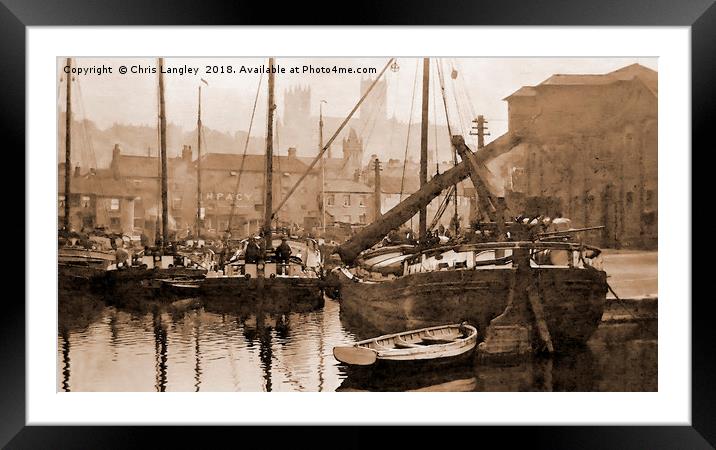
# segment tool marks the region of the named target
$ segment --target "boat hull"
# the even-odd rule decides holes
[[[437,271],[413,274],[391,280],[377,282],[357,281],[344,270],[336,270],[340,285],[341,317],[347,327],[361,336],[392,333],[402,330],[466,321],[476,326],[482,335],[491,321],[503,312],[508,302],[509,293],[517,271],[511,268],[494,269]],[[536,268],[538,291],[543,303],[547,322],[556,350],[564,350],[575,344],[584,344],[596,329],[604,311],[606,296],[606,275],[603,271],[568,268]]]
[[[58,264],[58,288],[60,293],[73,293],[80,292],[84,293],[91,292],[97,292],[101,287],[106,270],[102,268],[84,265],[64,264]]]
[[[253,305],[260,304],[264,307],[283,311],[310,311],[323,306],[324,302],[322,280],[318,278],[275,277],[271,278],[246,278],[242,276],[235,276],[231,277],[208,277],[202,281],[199,291],[199,295],[215,304],[220,303],[227,307],[234,305]]]
[[[102,284],[103,292],[109,300],[118,303],[148,298],[153,299],[163,299],[166,292],[162,287],[163,281],[168,279],[179,280],[202,280],[206,274],[204,270],[180,267],[150,269],[135,267],[125,269],[106,271]]]

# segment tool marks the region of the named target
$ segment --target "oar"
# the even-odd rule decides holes
[[[366,366],[375,363],[377,355],[377,352],[369,348],[350,346],[352,347],[334,347],[333,352],[334,357],[339,361],[351,365],[357,365]]]

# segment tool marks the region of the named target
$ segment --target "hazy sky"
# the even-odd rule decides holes
[[[484,114],[488,120],[494,137],[507,129],[507,105],[502,99],[523,86],[537,84],[555,73],[605,73],[636,62],[656,70],[657,58],[441,58],[446,88],[450,92],[456,88],[462,103],[462,114]],[[197,87],[202,84],[202,119],[204,126],[227,132],[247,129],[259,78],[259,74],[227,74],[205,73],[206,65],[256,68],[266,63],[266,59],[248,58],[167,58],[164,66],[178,68],[185,66],[199,68],[199,74],[165,74],[167,120],[189,130],[196,127]],[[157,74],[119,74],[119,66],[156,67],[156,59],[78,58],[73,61],[74,67],[87,68],[104,65],[112,68],[113,74],[76,75],[80,85],[75,88],[73,110],[77,118],[88,117],[103,129],[115,123],[156,125],[157,109]],[[360,79],[369,75],[351,74],[287,74],[276,75],[276,100],[278,117],[283,116],[283,90],[295,85],[311,86],[313,113],[317,115],[320,100],[326,100],[324,115],[345,117],[359,98]],[[421,75],[423,66],[414,58],[398,58],[399,70],[384,73],[388,83],[388,96],[385,105],[388,116],[395,114],[401,121],[407,121],[411,107],[411,101],[417,66]],[[389,58],[325,58],[315,59],[277,58],[276,64],[287,68],[308,65],[316,67],[373,67],[379,72]],[[252,135],[263,135],[266,110],[266,75],[264,75]],[[420,96],[418,91],[415,98],[413,121],[420,121]],[[58,106],[64,110],[64,83],[58,84]],[[58,80],[62,81],[65,59],[58,61]],[[450,76],[453,67],[459,74],[455,81]],[[208,82],[207,86],[200,82],[201,77]],[[436,98],[442,108],[440,94]],[[439,122],[443,113],[438,111]]]

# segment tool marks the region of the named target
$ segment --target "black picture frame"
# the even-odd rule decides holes
[[[506,0],[489,2],[444,0],[434,3],[365,1],[349,5],[303,3],[185,1],[155,2],[128,0],[113,3],[88,0],[41,1],[0,0],[0,32],[2,36],[0,78],[3,89],[1,114],[7,148],[24,148],[25,138],[26,26],[196,25],[332,24],[337,25],[407,25],[624,26],[691,26],[692,40],[692,143],[707,142],[716,95],[714,64],[716,52],[716,7],[711,0],[676,1],[662,0],[544,0],[537,2]],[[488,427],[433,430],[425,427],[411,429],[409,433],[393,430],[404,445],[420,441],[430,435],[449,435],[449,442],[466,443],[521,442],[532,447],[569,448],[711,448],[716,445],[716,385],[711,378],[715,368],[711,347],[716,339],[711,323],[710,301],[692,302],[692,426],[602,426]],[[88,448],[137,446],[149,443],[148,436],[156,431],[149,427],[71,426],[26,426],[25,391],[25,306],[15,298],[8,297],[4,305],[0,329],[3,369],[0,373],[0,444],[9,448]],[[173,440],[185,446],[193,444],[203,445],[225,436],[236,442],[237,430],[227,428],[161,427],[161,445],[171,446]],[[294,427],[287,433],[264,427],[253,431],[267,438],[271,447],[303,441],[315,442],[318,430]],[[341,435],[340,445],[365,447],[374,444],[373,435],[360,428],[335,427],[329,432]],[[249,443],[248,430],[241,430],[241,441]],[[25,254],[29,261],[42,256]]]

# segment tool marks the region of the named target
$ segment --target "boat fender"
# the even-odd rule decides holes
[[[247,273],[246,275],[245,273],[245,278],[248,279],[252,278],[251,277],[251,274]]]
[[[275,273],[271,273],[270,276],[270,278],[276,278],[276,274]]]

